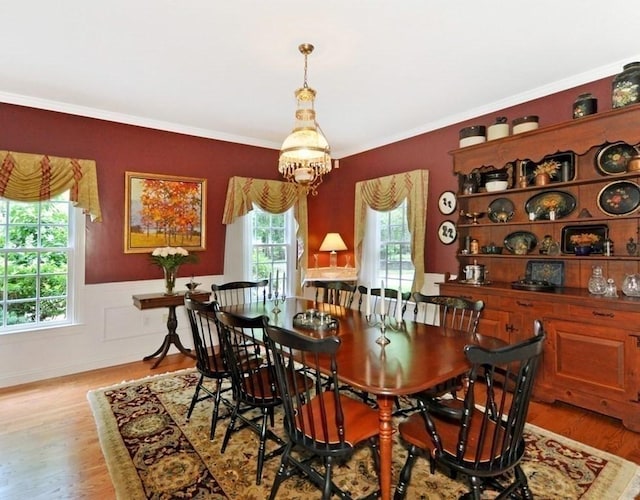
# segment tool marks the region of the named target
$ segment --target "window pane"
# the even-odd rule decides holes
[[[14,252],[7,255],[7,275],[9,276],[27,274],[37,274],[37,253],[33,252]]]
[[[68,237],[68,226],[41,226],[41,246],[46,247],[67,247]]]
[[[9,277],[7,281],[8,292],[7,297],[10,300],[31,298],[35,298],[36,294],[36,276],[27,276],[25,277]]]
[[[9,224],[23,224],[27,223],[34,224],[38,224],[38,219],[39,203],[31,203],[11,202],[9,212]]]
[[[10,225],[8,228],[9,234],[8,236],[9,240],[7,247],[11,248],[33,248],[37,246],[38,242],[38,226],[32,225]]]
[[[10,325],[22,324],[35,322],[36,314],[36,301],[29,301],[31,302],[8,303],[7,308],[7,324]]]
[[[40,280],[40,297],[62,296],[66,295],[67,289],[67,274],[62,274],[60,275],[54,275],[42,276]]]
[[[47,321],[62,320],[66,318],[67,302],[65,299],[54,299],[50,300],[40,300],[40,321]]]
[[[62,272],[66,273],[68,269],[67,256],[67,252],[42,252],[40,255],[40,273],[60,273]]]

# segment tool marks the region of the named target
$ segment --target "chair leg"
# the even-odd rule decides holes
[[[210,433],[210,440],[213,441],[214,439],[217,423],[219,411],[219,407],[221,398],[221,394],[222,384],[220,380],[216,380],[216,390],[214,399],[214,403],[212,417]]]
[[[528,480],[519,463],[514,469],[515,474],[517,482],[520,484],[520,489],[522,497],[527,500],[533,500],[533,495],[531,491],[528,486]]]
[[[414,445],[411,445],[409,449],[407,459],[400,473],[398,484],[397,484],[394,496],[394,500],[403,500],[406,495],[406,489],[410,480],[411,476],[412,468],[416,460],[418,451]]]
[[[465,495],[465,498],[469,498],[475,500],[481,500],[482,486],[482,481],[480,477],[474,476],[470,476],[469,478],[471,486],[471,491]]]
[[[269,500],[275,500],[277,495],[278,490],[280,486],[283,481],[287,476],[287,469],[289,466],[289,456],[293,447],[293,443],[289,442],[286,447],[281,459],[281,463],[270,492]]]
[[[333,463],[332,457],[326,457],[325,462],[325,473],[323,489],[322,494],[322,500],[330,500],[331,498],[332,484],[331,480]]]
[[[270,412],[273,417],[273,409],[263,408],[263,413],[262,424],[260,430],[260,434],[258,455],[258,459],[256,477],[256,485],[260,485],[262,473],[265,457],[265,452],[267,431],[268,419]]]
[[[240,401],[238,400],[234,408],[227,428],[225,434],[221,448],[221,453],[224,453],[228,444],[232,432],[233,432],[237,418],[239,410],[240,405]]]
[[[187,415],[186,419],[188,422],[190,418],[193,410],[197,401],[198,401],[198,397],[200,390],[201,387],[203,383],[204,375],[201,374],[195,389],[190,405]]]

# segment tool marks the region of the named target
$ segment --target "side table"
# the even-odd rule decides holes
[[[159,356],[151,368],[155,369],[164,358],[172,344],[176,346],[180,352],[195,359],[190,349],[184,347],[181,342],[179,336],[176,331],[178,323],[176,315],[176,307],[184,304],[184,298],[185,294],[190,292],[185,291],[183,292],[178,292],[172,295],[166,295],[163,293],[156,293],[133,295],[132,297],[134,305],[140,310],[164,307],[168,307],[169,311],[167,322],[167,326],[168,332],[163,341],[162,345],[153,353],[143,358],[144,362],[155,357]],[[200,301],[208,301],[210,296],[210,292],[204,292],[196,290],[190,293],[193,298]]]

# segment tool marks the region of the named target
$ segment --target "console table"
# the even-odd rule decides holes
[[[176,331],[178,323],[176,315],[176,307],[184,304],[184,297],[187,291],[184,292],[178,292],[172,295],[166,295],[163,293],[156,293],[133,295],[132,298],[135,306],[140,310],[164,307],[168,307],[169,311],[167,322],[167,326],[168,332],[163,341],[162,345],[153,353],[143,358],[145,362],[157,356],[159,356],[151,368],[155,369],[164,358],[172,344],[176,346],[180,352],[195,359],[190,349],[184,347]],[[210,296],[209,292],[196,291],[190,292],[192,297],[200,301],[208,301]]]

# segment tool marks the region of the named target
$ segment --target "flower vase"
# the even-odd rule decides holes
[[[590,255],[591,251],[592,250],[591,245],[577,245],[574,247],[574,251],[575,255],[580,256],[586,256]]]
[[[178,269],[178,267],[170,267],[172,268],[163,267],[165,283],[165,295],[173,295],[175,294],[174,290],[175,286]]]
[[[540,173],[535,176],[534,182],[536,186],[543,186],[547,185],[551,183],[551,179],[549,174],[544,173]]]

